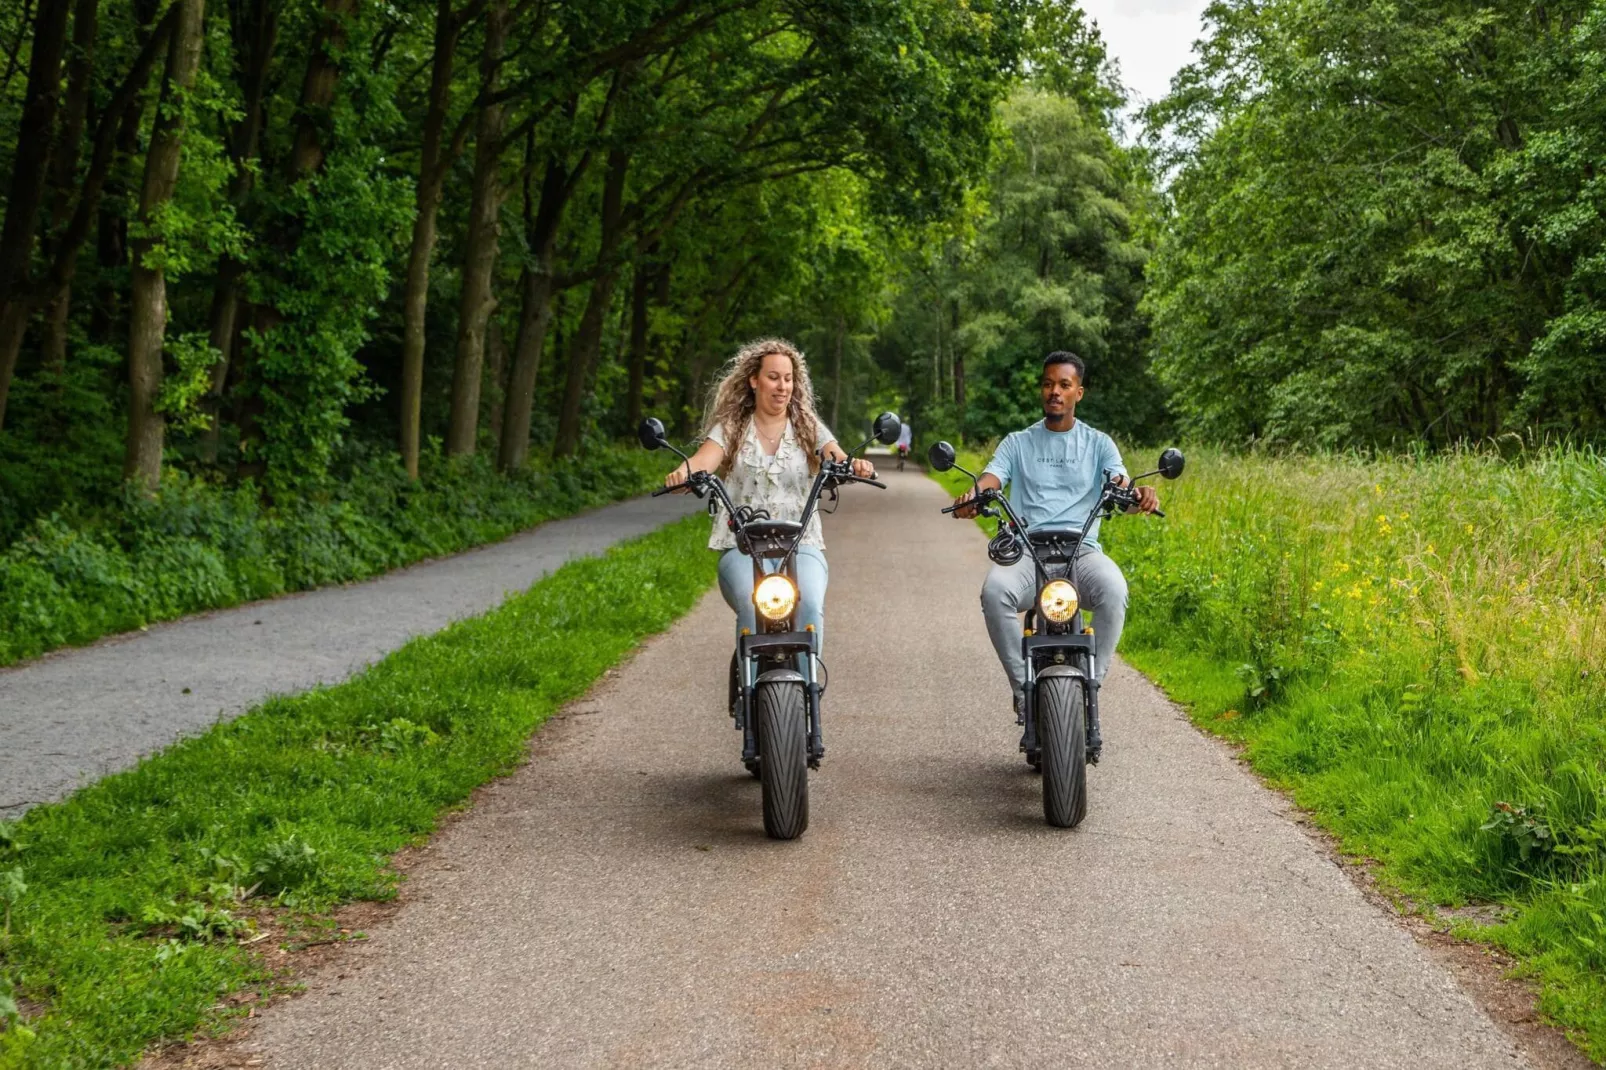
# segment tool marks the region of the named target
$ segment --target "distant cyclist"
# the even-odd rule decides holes
[[[912,427],[906,422],[901,425],[900,433],[895,446],[898,458],[897,468],[901,472],[904,468],[904,462],[912,447]]]

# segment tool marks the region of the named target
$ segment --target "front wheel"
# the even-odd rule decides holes
[[[1038,739],[1041,747],[1043,800],[1045,819],[1051,825],[1063,828],[1075,828],[1086,817],[1087,803],[1084,694],[1080,679],[1064,676],[1049,676],[1038,683],[1036,699]]]
[[[807,709],[804,688],[800,682],[761,683],[756,689],[755,702],[764,827],[771,838],[790,840],[802,834],[808,826]]]

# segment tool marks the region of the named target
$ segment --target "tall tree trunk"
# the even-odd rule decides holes
[[[482,106],[477,120],[475,165],[470,207],[468,240],[460,294],[459,327],[446,448],[448,456],[472,455],[476,447],[485,346],[485,329],[495,303],[492,281],[500,240],[500,211],[503,195],[499,174],[502,149],[503,106],[489,101]],[[507,0],[494,0],[487,9],[484,46],[481,65],[481,95],[495,93],[508,24]]]
[[[122,335],[115,272],[127,263],[127,220],[120,208],[132,183],[132,159],[137,149],[147,93],[148,77],[131,80],[134,91],[127,105],[119,116],[103,112],[97,124],[97,153],[101,134],[100,124],[116,123],[111,155],[105,163],[104,196],[93,205],[97,218],[97,265],[99,269],[91,308],[90,337],[99,344],[109,344]],[[157,22],[158,0],[133,0],[135,20],[143,33]],[[146,44],[147,49],[159,43],[161,37],[153,34]],[[78,212],[84,212],[89,207],[81,196]],[[136,62],[133,74],[139,75],[140,63]],[[170,25],[170,18],[164,17],[162,25]]]
[[[623,194],[630,158],[626,151],[615,149],[610,152],[608,172],[604,182],[600,243],[598,257],[603,269],[593,284],[570,354],[562,406],[554,448],[554,457],[572,456],[578,449],[581,436],[581,412],[585,387],[593,372],[600,352],[602,328],[611,301],[619,266],[613,262],[619,245]]]
[[[98,211],[97,244],[97,273],[90,322],[90,337],[98,343],[109,344],[119,333],[122,318],[118,291],[115,283],[116,271],[127,264],[128,246],[127,220],[121,208],[132,183],[132,158],[138,147],[138,138],[145,102],[143,93],[121,119],[116,137],[114,162],[106,182],[104,199]]]
[[[404,322],[399,443],[406,471],[411,479],[418,478],[421,437],[421,409],[426,317],[431,258],[437,239],[438,214],[447,163],[443,140],[447,116],[454,58],[461,27],[450,0],[438,0],[431,82],[423,130],[413,229],[406,272],[403,301]]]
[[[177,181],[184,129],[185,96],[198,70],[203,36],[204,0],[176,0],[182,7],[170,44],[163,91],[146,158],[146,167],[140,202],[140,216],[145,233],[133,244],[129,359],[130,395],[124,476],[152,491],[159,484],[165,421],[155,407],[162,379],[162,354],[168,312],[164,270],[146,263],[159,241],[152,232],[158,212],[170,200]]]
[[[486,333],[486,378],[489,383],[489,393],[487,419],[491,441],[500,444],[505,413],[507,378],[507,354],[501,316],[493,316],[487,324]]]
[[[525,269],[521,275],[521,309],[512,367],[509,374],[507,395],[498,453],[498,467],[506,472],[520,467],[527,462],[534,392],[551,317],[552,275],[550,257],[545,264]]]
[[[4,426],[5,409],[18,354],[31,310],[27,290],[36,234],[36,226],[46,187],[50,153],[37,149],[50,144],[60,101],[60,70],[65,45],[70,0],[40,0],[34,23],[28,82],[16,142],[20,149],[15,156],[4,224],[0,229],[0,427]]]
[[[536,146],[533,127],[527,129],[523,178],[523,214],[529,260],[519,282],[522,298],[519,328],[509,380],[507,410],[498,452],[498,466],[505,472],[524,465],[528,456],[531,415],[548,329],[553,320],[554,284],[554,250],[560,223],[570,198],[593,160],[593,153],[587,149],[571,171],[564,155],[548,155],[537,209],[530,186],[535,172]],[[598,118],[595,133],[600,136],[610,118],[612,104],[625,78],[619,71]],[[579,98],[570,96],[562,109],[567,119],[573,123]]]
[[[526,238],[534,262],[522,272],[520,319],[508,385],[506,409],[498,453],[498,465],[504,472],[519,468],[527,462],[533,399],[551,316],[554,251],[559,225],[580,170],[571,175],[564,161],[556,157],[548,159],[537,208],[533,205],[527,181],[524,204]]]
[[[656,267],[647,261],[642,259],[636,264],[632,284],[626,412],[626,427],[633,430],[642,420],[650,299]]]
[[[68,223],[76,190],[79,150],[87,117],[98,25],[98,0],[78,0],[73,17],[72,49],[68,63],[68,87],[60,131],[52,158],[53,184],[51,214],[51,235],[56,237]],[[67,332],[71,300],[70,282],[48,300],[44,322],[42,348],[43,364],[50,376],[58,379],[65,369]]]
[[[276,46],[279,11],[277,0],[236,0],[232,22],[236,74],[241,86],[242,114],[230,137],[229,152],[234,171],[229,190],[230,201],[237,210],[243,207],[253,187],[255,170],[251,165],[258,159],[269,65]],[[224,392],[239,330],[240,285],[246,269],[244,263],[226,254],[220,258],[209,318],[209,345],[218,355],[204,403],[208,419],[197,450],[205,463],[217,462]]]

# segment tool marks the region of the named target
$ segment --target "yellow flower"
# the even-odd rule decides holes
[[[1466,523],[1464,526],[1465,532],[1469,535],[1474,533],[1474,525],[1470,523]]]

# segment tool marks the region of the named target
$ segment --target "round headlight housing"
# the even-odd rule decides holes
[[[1077,592],[1071,583],[1061,578],[1051,581],[1043,587],[1039,595],[1038,604],[1041,613],[1048,620],[1055,623],[1066,623],[1076,614],[1079,604]]]
[[[798,595],[797,588],[789,578],[778,573],[765,576],[755,588],[753,600],[759,614],[769,621],[780,621],[791,614],[797,602]]]

